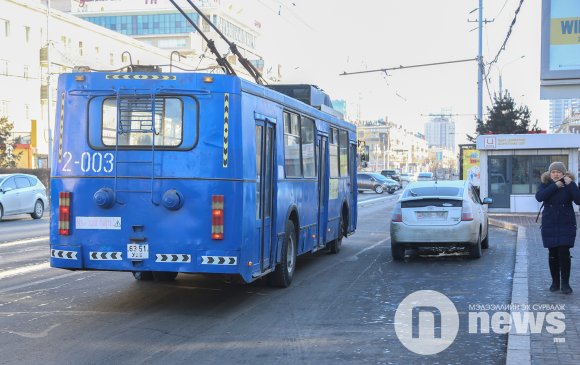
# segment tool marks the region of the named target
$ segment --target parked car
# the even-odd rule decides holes
[[[489,247],[487,205],[494,201],[490,198],[486,198],[481,201],[476,190],[468,180],[449,180],[447,181],[420,181],[409,184],[394,208],[390,225],[391,245],[391,252],[394,260],[403,260],[406,248],[453,246],[467,247],[472,258],[480,258],[483,250]]]
[[[432,181],[434,178],[434,176],[432,172],[419,172],[419,173],[417,176],[417,181]]]
[[[378,194],[382,194],[385,190],[390,194],[392,194],[398,189],[399,185],[396,181],[386,178],[380,174],[376,173],[357,173],[357,188],[359,193],[362,193],[364,191],[373,191]]]
[[[43,215],[45,209],[48,205],[48,199],[46,195],[46,188],[36,176],[24,174],[0,174],[0,221],[5,216],[23,214],[30,214],[33,219],[40,219]]]
[[[394,180],[398,182],[400,182],[400,176],[398,171],[393,169],[386,169],[388,170],[383,170],[379,173],[382,175],[387,178],[393,179]]]

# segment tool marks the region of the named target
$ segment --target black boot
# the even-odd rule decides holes
[[[558,258],[556,257],[549,256],[549,266],[552,279],[552,283],[549,289],[552,292],[559,291],[560,289],[560,264]]]
[[[560,257],[561,277],[561,292],[564,294],[571,294],[573,291],[569,284],[570,273],[571,269],[571,258],[569,254]]]

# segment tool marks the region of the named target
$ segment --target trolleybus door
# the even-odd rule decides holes
[[[350,153],[349,160],[348,170],[349,176],[349,186],[350,190],[349,195],[350,218],[348,224],[348,231],[352,232],[356,226],[357,214],[357,190],[356,173],[357,175],[356,166],[356,156],[357,148],[356,144],[350,144],[349,153]]]
[[[257,174],[256,189],[256,211],[257,225],[259,230],[260,244],[260,262],[262,272],[272,266],[271,256],[272,238],[272,212],[274,211],[273,190],[274,170],[273,172],[274,160],[274,147],[275,129],[273,123],[266,121],[256,121],[256,170]]]
[[[318,168],[318,218],[318,246],[324,246],[326,241],[326,230],[328,218],[328,188],[329,178],[327,170],[327,143],[328,137],[320,135],[318,143],[319,149],[318,157],[319,155]]]

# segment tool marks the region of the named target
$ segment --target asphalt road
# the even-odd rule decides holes
[[[509,304],[515,249],[515,233],[494,228],[490,229],[490,247],[479,260],[469,259],[460,252],[413,251],[404,262],[392,262],[387,222],[396,196],[363,194],[359,205],[358,232],[343,241],[343,249],[337,256],[322,252],[300,258],[292,287],[285,289],[271,288],[261,281],[246,285],[230,282],[221,277],[180,274],[174,283],[136,282],[129,273],[93,272],[73,272],[45,267],[48,256],[48,239],[17,243],[1,242],[0,248],[0,364],[274,364],[417,364],[421,363],[462,364],[475,360],[482,364],[501,364],[505,362],[507,335],[468,334],[466,313],[470,304]],[[424,289],[440,291],[451,299],[459,311],[460,327],[458,335],[448,349],[436,355],[424,356],[413,353],[403,346],[395,334],[394,317],[398,305],[408,294]],[[0,221],[0,233],[9,226]]]

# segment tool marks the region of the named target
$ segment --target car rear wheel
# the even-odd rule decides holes
[[[42,218],[44,210],[44,206],[41,200],[37,200],[35,203],[34,208],[34,212],[30,214],[33,219],[38,219]]]
[[[381,185],[377,185],[374,190],[376,190],[374,191],[378,194],[382,194],[384,191],[383,187]]]
[[[482,248],[481,233],[480,231],[477,241],[478,242],[474,245],[469,247],[469,253],[471,258],[480,258],[482,255]]]
[[[489,230],[488,228],[486,234],[485,239],[482,240],[481,245],[482,249],[488,249],[489,247]]]
[[[401,261],[404,259],[405,255],[405,248],[402,246],[395,244],[392,241],[391,244],[391,250],[392,256],[395,261]]]

